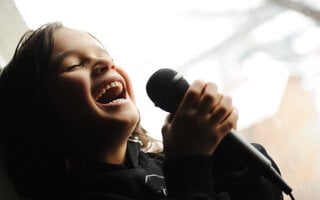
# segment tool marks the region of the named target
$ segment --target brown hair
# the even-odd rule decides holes
[[[64,27],[60,22],[53,22],[44,25],[35,30],[27,31],[22,37],[18,44],[13,57],[8,64],[3,70],[0,77],[0,118],[3,129],[0,134],[1,143],[3,149],[6,166],[18,191],[23,198],[41,199],[53,196],[52,190],[56,195],[63,191],[63,187],[65,176],[67,170],[66,159],[67,161],[66,153],[59,143],[59,127],[49,102],[46,94],[44,76],[46,68],[49,64],[50,58],[53,48],[53,35],[56,30]],[[147,146],[148,141],[151,139],[139,123],[136,129],[132,135],[139,137],[143,144],[143,146]]]

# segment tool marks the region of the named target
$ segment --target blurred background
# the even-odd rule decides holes
[[[145,85],[151,75],[160,68],[169,68],[176,69],[190,82],[197,79],[215,82],[221,91],[232,96],[235,105],[239,111],[238,133],[250,141],[262,144],[278,164],[286,181],[293,189],[293,194],[296,199],[320,199],[320,114],[320,0],[203,0],[164,0],[160,1],[150,0],[92,0],[88,1],[64,0],[27,0],[0,0],[0,69],[4,67],[13,54],[16,44],[24,32],[29,29],[34,29],[49,21],[62,21],[65,25],[89,31],[103,42],[109,52],[117,63],[127,70],[132,79],[136,93],[137,102],[142,118],[142,124],[154,138],[161,140],[161,126],[167,113],[154,106],[146,94]],[[14,199],[14,190],[10,189],[10,182],[0,181],[0,192],[9,199]],[[5,174],[0,174],[0,180],[6,180]]]

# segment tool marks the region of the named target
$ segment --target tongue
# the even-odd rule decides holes
[[[97,102],[102,103],[104,104],[109,103],[116,99],[121,97],[121,88],[119,87],[112,87],[108,89],[97,101]]]

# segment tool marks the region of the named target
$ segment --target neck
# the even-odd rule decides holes
[[[75,160],[83,161],[102,162],[114,164],[122,164],[125,162],[127,146],[127,140],[122,140],[117,142],[115,141],[104,143],[103,145],[96,141],[94,146],[90,145],[93,143],[87,144],[82,144],[76,147],[76,151],[77,153],[74,152],[72,156]]]
[[[120,144],[116,146],[118,147],[115,147],[108,149],[105,150],[98,159],[98,161],[103,162],[115,164],[123,164],[125,161],[127,146],[127,141]]]

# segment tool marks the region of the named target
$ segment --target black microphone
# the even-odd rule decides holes
[[[168,112],[173,113],[177,110],[186,92],[189,87],[189,83],[183,78],[183,76],[172,69],[168,68],[162,68],[155,72],[149,79],[146,86],[147,93],[150,99],[154,102],[155,106],[160,108]],[[291,196],[292,189],[290,187],[282,178],[276,169],[272,165],[271,161],[251,144],[246,141],[237,134],[232,129],[229,134],[224,138],[220,145],[222,144],[229,146],[232,150],[237,152],[241,152],[241,155],[244,155],[245,165],[252,170],[270,180],[274,184],[287,194]]]

